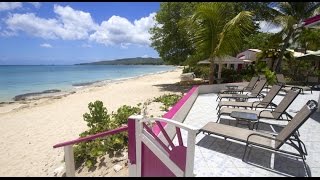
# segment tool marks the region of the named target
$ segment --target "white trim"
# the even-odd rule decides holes
[[[183,177],[184,173],[170,158],[159,149],[157,147],[152,141],[152,140],[147,137],[143,135],[141,138],[142,142],[160,159],[177,177]]]
[[[65,163],[66,165],[66,176],[69,177],[75,177],[75,167],[74,160],[73,145],[67,145],[69,146],[64,146]]]
[[[188,134],[187,146],[186,161],[185,176],[188,177],[193,177],[194,175],[193,171],[194,169],[194,163],[195,145],[196,131],[189,131]]]
[[[129,177],[138,177],[136,173],[137,172],[136,169],[136,167],[137,169],[136,164],[131,164],[129,161],[128,165]]]
[[[139,119],[134,119],[136,120],[135,123],[136,142],[136,175],[137,177],[141,177],[141,165],[142,161],[141,154],[142,150],[141,152],[141,142],[142,144],[141,140],[142,128],[142,123],[139,123]]]
[[[160,117],[158,118],[150,118],[142,119],[141,122],[156,121],[165,122],[167,123],[175,126],[188,131],[196,131],[197,133],[198,129],[197,129],[182,123],[178,122],[174,120],[165,118],[160,118]]]

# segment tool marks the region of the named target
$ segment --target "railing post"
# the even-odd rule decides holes
[[[187,147],[186,160],[185,177],[193,177],[194,175],[193,171],[194,169],[194,162],[195,144],[195,140],[197,131],[193,130],[189,130],[188,133]]]
[[[73,146],[71,145],[69,145],[64,147],[65,160],[66,168],[66,176],[69,177],[75,177],[75,166],[74,159]]]
[[[140,150],[139,147],[137,150],[137,145],[136,135],[139,134],[139,131],[137,131],[139,119],[140,120],[144,117],[140,115],[137,116],[130,116],[128,119],[128,140],[129,138],[128,147],[128,154],[129,164],[128,162],[129,176],[132,177],[140,177],[141,175],[141,169],[139,173],[138,170],[140,168],[137,168],[138,164],[141,168],[141,144],[140,146]]]

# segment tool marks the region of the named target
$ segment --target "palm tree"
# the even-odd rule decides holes
[[[320,4],[319,2],[275,2],[277,3],[272,3],[271,8],[271,12],[272,10],[274,14],[274,18],[272,22],[278,25],[282,26],[282,30],[278,33],[281,34],[284,39],[283,40],[283,44],[280,51],[279,56],[275,61],[273,68],[272,66],[273,71],[280,72],[281,62],[283,57],[286,50],[289,46],[289,42],[292,37],[296,37],[298,33],[302,32],[301,31],[297,29],[294,28],[294,25],[301,23],[303,20],[312,16],[319,10]]]
[[[237,14],[233,11],[234,7],[234,3],[216,2],[210,3],[203,3],[197,8],[193,17],[192,16],[193,28],[195,35],[193,40],[195,44],[196,49],[208,57],[210,62],[209,84],[213,84],[214,78],[214,62],[216,58],[220,57],[237,52],[241,47],[241,42],[243,41],[243,37],[253,30],[254,24],[252,18],[252,13],[248,11],[243,11]]]

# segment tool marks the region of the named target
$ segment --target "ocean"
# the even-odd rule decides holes
[[[100,81],[111,81],[135,77],[143,75],[157,73],[173,70],[177,67],[172,66],[158,65],[16,65],[12,66],[4,65],[0,67],[0,102],[13,101],[14,96],[29,93],[40,92],[48,90],[57,89],[64,91],[71,90],[80,86],[88,85]]]

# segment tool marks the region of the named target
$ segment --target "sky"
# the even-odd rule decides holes
[[[154,17],[161,6],[159,2],[0,2],[0,65],[31,65],[35,64],[45,65],[49,64],[62,65],[124,58],[141,57],[152,57],[156,58],[160,55],[151,47],[150,34],[148,30],[156,24]],[[261,21],[261,31],[267,32],[276,32],[278,28]]]

